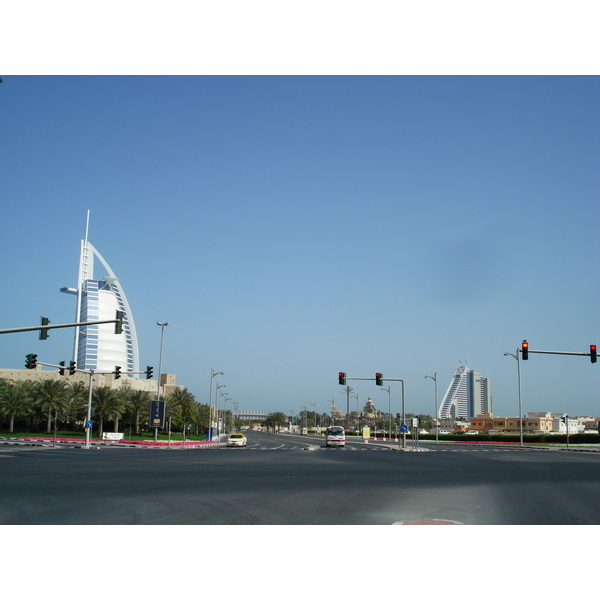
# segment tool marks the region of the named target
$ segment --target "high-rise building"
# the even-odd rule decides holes
[[[492,413],[492,405],[491,386],[489,378],[482,377],[479,370],[468,369],[466,365],[459,365],[441,404],[438,417],[442,419],[471,418],[481,414]]]
[[[88,240],[89,216],[88,210],[86,222],[85,238],[81,242],[78,282],[77,288],[61,288],[61,292],[77,295],[76,322],[100,321],[115,319],[116,310],[123,311],[123,334],[114,334],[114,324],[89,325],[75,328],[74,352],[73,359],[79,369],[107,372],[113,371],[116,366],[121,366],[123,373],[139,371],[138,343],[132,314],[124,292],[118,279],[106,261]],[[94,257],[100,261],[108,275],[98,278],[94,276]]]

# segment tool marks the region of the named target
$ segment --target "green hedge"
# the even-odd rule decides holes
[[[438,437],[440,441],[484,442],[495,442],[516,443],[520,443],[520,435],[506,434],[480,434],[476,435],[456,434],[445,434]],[[567,444],[567,438],[566,434],[560,434],[550,435],[546,434],[532,435],[523,434],[523,439],[524,443],[556,444]],[[568,440],[570,444],[600,444],[600,434],[581,434],[570,434]],[[424,434],[419,436],[419,440],[436,440],[435,434]]]

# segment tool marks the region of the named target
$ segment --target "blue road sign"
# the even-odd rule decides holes
[[[400,427],[400,431],[403,432],[403,433],[408,431],[408,426],[406,424],[402,424]]]
[[[93,424],[93,423],[91,420],[86,422],[86,427],[88,428],[92,428]]]

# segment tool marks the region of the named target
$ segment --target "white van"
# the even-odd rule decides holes
[[[326,429],[325,436],[326,446],[345,446],[346,441],[344,428],[340,426],[331,426]]]

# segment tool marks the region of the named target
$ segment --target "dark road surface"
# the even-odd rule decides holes
[[[387,525],[413,521],[462,523],[483,525],[600,524],[600,454],[510,447],[443,445],[421,445],[425,452],[402,452],[372,445],[350,444],[345,448],[325,448],[322,440],[286,434],[272,435],[249,431],[247,448],[173,449],[150,449],[107,447],[88,449],[65,447],[25,449],[16,447],[0,448],[0,524],[103,524],[117,525],[140,524],[198,525],[249,524],[342,524]]]

